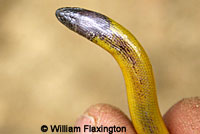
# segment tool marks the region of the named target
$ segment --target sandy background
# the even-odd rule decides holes
[[[32,134],[41,133],[40,128],[42,124],[64,124],[73,125],[77,117],[83,113],[86,108],[93,104],[100,103],[108,103],[118,107],[128,115],[128,108],[124,81],[119,67],[112,57],[102,49],[67,29],[56,20],[55,13],[55,9],[66,6],[73,6],[82,7],[100,12],[109,16],[124,26],[132,32],[143,45],[149,56],[153,66],[157,85],[159,102],[162,114],[166,112],[168,108],[176,102],[185,97],[200,96],[200,90],[199,86],[200,78],[200,33],[200,1],[196,0],[185,1],[181,0],[165,0],[161,1],[157,0],[128,0],[124,1],[120,0],[41,0],[0,0],[0,133],[5,134]]]

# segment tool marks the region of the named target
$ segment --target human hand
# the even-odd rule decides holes
[[[170,133],[171,134],[200,134],[200,100],[199,96],[194,98],[190,98],[184,99],[180,101],[170,108],[163,118],[166,125]],[[126,128],[126,134],[136,134],[135,130],[131,122],[126,115],[117,108],[107,104],[96,104],[98,105],[91,106],[77,121],[75,126],[80,126],[82,130],[83,129],[84,125],[99,126],[103,125],[107,127],[112,126],[118,126],[120,127],[125,126]],[[82,131],[78,134],[90,134],[87,132],[85,133]]]

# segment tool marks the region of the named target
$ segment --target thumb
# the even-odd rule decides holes
[[[79,126],[81,127],[80,131],[81,130],[79,134],[91,134],[95,132],[90,131],[90,126],[93,127],[99,127],[95,129],[100,133],[109,133],[109,131],[113,133],[121,133],[132,134],[136,134],[136,133],[131,122],[126,115],[117,108],[107,104],[96,104],[98,105],[91,106],[77,121],[75,126]],[[101,131],[98,131],[99,129]],[[106,127],[108,128],[103,128]],[[102,130],[101,128],[102,126]]]

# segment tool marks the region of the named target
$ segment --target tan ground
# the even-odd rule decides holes
[[[0,3],[0,134],[33,134],[40,133],[40,126],[43,124],[64,124],[73,125],[77,117],[84,112],[86,108],[93,104],[100,103],[108,103],[118,107],[128,114],[127,100],[123,78],[120,69],[115,61],[107,52],[91,43],[85,39],[70,31],[58,22],[54,14],[57,8],[67,6],[75,6],[90,9],[106,14],[123,25],[133,33],[145,48],[151,60],[155,75],[158,91],[158,95],[160,107],[163,115],[169,107],[179,100],[186,97],[199,96],[200,92],[199,84],[200,82],[200,33],[200,1],[194,0],[187,1],[179,0],[174,1],[170,0],[161,1],[157,0],[128,0],[124,1],[120,0],[41,0],[1,0]]]

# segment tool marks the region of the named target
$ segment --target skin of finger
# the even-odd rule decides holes
[[[78,134],[94,134],[91,132],[87,132],[89,131],[84,132],[84,125],[99,126],[103,125],[103,126],[107,127],[112,126],[117,126],[121,127],[125,126],[126,128],[126,132],[123,132],[125,134],[136,134],[136,133],[133,126],[131,122],[126,115],[117,108],[107,104],[98,104],[93,106],[92,106],[76,121],[76,125],[74,126],[80,126],[82,131]],[[105,134],[105,132],[98,132],[98,134]],[[117,132],[115,133],[115,132],[113,133],[118,134]],[[122,132],[120,132],[120,134],[122,134]]]
[[[164,119],[165,123],[167,126],[170,133],[171,134],[200,134],[200,97],[192,97],[194,98],[190,98],[184,99],[180,101],[170,108],[168,112],[164,115]]]

